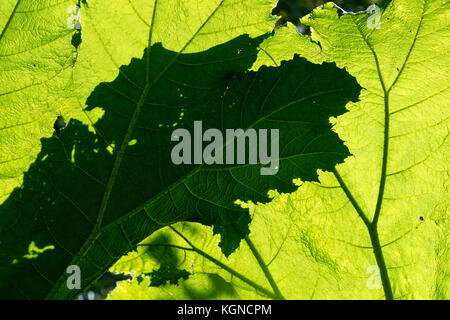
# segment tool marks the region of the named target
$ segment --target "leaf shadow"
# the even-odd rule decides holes
[[[275,67],[262,67],[258,72],[248,71],[256,58],[261,37],[253,39],[244,35],[200,53],[181,54],[166,49],[159,43],[152,46],[149,72],[150,92],[143,101],[139,115],[135,118],[135,112],[147,83],[147,49],[141,59],[133,58],[128,65],[120,67],[117,78],[110,83],[100,83],[86,100],[86,112],[100,107],[105,113],[95,125],[96,134],[79,120],[71,119],[61,134],[41,139],[42,149],[35,161],[24,175],[22,186],[14,190],[0,208],[0,298],[39,299],[46,297],[75,298],[81,291],[68,289],[65,284],[67,266],[75,261],[82,270],[82,291],[123,255],[156,230],[177,221],[194,221],[213,226],[213,231],[221,235],[220,245],[224,254],[229,255],[238,247],[241,239],[248,234],[249,213],[234,203],[236,199],[268,202],[267,190],[274,189],[284,192],[293,192],[296,188],[291,179],[299,177],[303,180],[317,181],[317,169],[330,170],[349,155],[348,150],[333,130],[328,119],[344,113],[347,101],[357,101],[360,89],[354,78],[332,64],[314,65],[299,57]],[[276,176],[260,176],[260,165],[212,165],[204,170],[198,165],[174,165],[171,160],[171,134],[175,128],[185,128],[192,133],[194,120],[203,120],[203,128],[244,128],[267,129],[280,128],[280,169]],[[22,258],[32,240],[40,247],[54,244],[55,250],[44,252],[32,260]],[[91,236],[94,240],[85,248],[86,239]],[[98,219],[103,205],[105,215]],[[128,131],[131,138],[124,142]]]

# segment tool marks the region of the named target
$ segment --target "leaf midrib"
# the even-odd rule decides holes
[[[358,24],[352,16],[352,20],[374,57],[377,68],[378,75],[384,94],[384,128],[382,165],[377,200],[373,217],[371,222],[367,217],[350,191],[345,184],[344,180],[340,176],[336,169],[334,171],[335,176],[344,191],[345,194],[352,204],[354,208],[367,227],[372,242],[372,246],[381,274],[382,282],[385,293],[386,299],[393,299],[392,291],[384,260],[382,253],[382,248],[379,243],[377,227],[382,205],[387,175],[387,167],[389,144],[389,122],[390,118],[389,105],[389,94],[402,73],[414,47],[420,30],[425,13],[424,11],[427,0],[423,0],[423,5],[422,14],[412,43],[399,72],[394,80],[387,90],[382,75],[377,55],[367,39],[363,34]]]

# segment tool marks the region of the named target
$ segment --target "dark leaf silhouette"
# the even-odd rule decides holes
[[[344,114],[346,102],[357,100],[360,88],[352,77],[332,64],[314,65],[298,57],[277,67],[263,67],[257,72],[248,71],[255,59],[260,38],[252,39],[247,36],[241,36],[233,40],[200,53],[181,54],[164,49],[161,44],[156,44],[139,59],[132,59],[128,65],[122,66],[116,79],[109,83],[100,83],[87,100],[88,109],[102,108],[105,114],[95,125],[96,135],[77,120],[71,119],[60,135],[41,140],[42,150],[25,175],[22,187],[15,190],[0,207],[0,296],[11,298],[74,298],[107,270],[111,265],[143,239],[161,227],[179,221],[195,221],[214,226],[214,232],[221,235],[221,249],[228,256],[238,247],[241,239],[248,234],[249,213],[234,203],[236,199],[268,202],[267,190],[276,189],[281,192],[295,191],[294,178],[315,182],[318,169],[330,170],[349,155],[348,150],[332,129],[328,117]],[[171,141],[171,134],[175,128],[185,128],[192,133],[195,120],[202,120],[203,129],[279,129],[280,160],[278,173],[274,175],[260,175],[261,164],[223,165],[174,165],[171,160],[171,150],[176,143]],[[78,265],[82,271],[82,286],[80,290],[68,290],[66,267],[73,264]],[[40,253],[32,259],[24,257],[32,240],[39,249],[52,244],[55,248]]]

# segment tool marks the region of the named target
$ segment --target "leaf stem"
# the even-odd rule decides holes
[[[277,295],[273,293],[269,290],[261,286],[252,280],[249,279],[240,273],[228,266],[216,259],[200,249],[196,247],[182,234],[177,230],[171,226],[169,226],[172,230],[191,246],[192,249],[188,248],[192,251],[194,251],[208,260],[212,262],[221,268],[225,270],[242,281],[246,283],[267,296],[273,299],[280,299]]]
[[[353,206],[360,217],[368,228],[370,228],[370,224],[371,224],[369,220],[361,208],[343,180],[336,168],[333,168],[333,171],[332,171],[343,190],[349,200]]]
[[[256,259],[263,272],[272,288],[275,294],[279,300],[285,300],[272,276],[268,267],[265,263],[259,252],[252,242],[249,238],[250,237],[246,236],[245,239],[252,253]]]
[[[388,273],[379,239],[378,231],[377,227],[382,205],[384,194],[387,175],[388,152],[389,148],[389,121],[390,117],[389,112],[389,91],[385,90],[384,99],[384,126],[383,149],[382,165],[380,177],[380,181],[377,201],[374,214],[369,231],[375,257],[380,271],[380,273],[386,300],[394,300]]]
[[[386,300],[393,300],[393,295],[391,286],[384,258],[382,251],[382,247],[380,243],[377,228],[377,221],[374,219],[370,221],[357,202],[336,169],[334,167],[333,172],[335,176],[347,197],[350,201],[360,217],[366,225],[370,237],[374,255],[378,266],[380,271],[380,275]],[[376,211],[379,215],[380,211]],[[379,207],[381,209],[381,202]]]
[[[381,206],[383,201],[383,197],[384,193],[387,174],[387,166],[389,143],[389,93],[385,91],[384,102],[384,114],[385,112],[384,121],[384,131],[383,148],[383,152],[382,165],[380,179],[379,189],[377,201],[372,223],[375,227],[377,225],[379,217],[381,210]]]
[[[394,300],[391,286],[383,254],[381,245],[380,244],[379,238],[377,230],[376,225],[373,225],[369,230],[369,234],[370,236],[374,254],[376,259],[376,261],[380,271],[380,275],[386,300]]]
[[[375,211],[371,222],[367,217],[356,201],[352,194],[335,168],[332,170],[335,176],[348,198],[368,229],[376,261],[380,271],[380,275],[386,300],[394,300],[389,277],[380,242],[377,227],[382,205],[386,182],[389,144],[389,91],[386,90],[380,75],[380,79],[384,93],[384,125],[383,148],[382,164],[379,187]]]

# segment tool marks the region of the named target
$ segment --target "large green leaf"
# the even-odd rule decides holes
[[[68,2],[56,5],[58,1],[24,1],[6,0],[1,3],[0,14],[0,104],[2,108],[0,115],[0,203],[4,201],[14,188],[21,185],[24,172],[35,159],[40,150],[39,138],[45,135],[50,136],[55,113],[59,110],[63,110],[67,96],[66,87],[71,78],[74,54],[74,47],[70,44],[73,30],[66,28],[66,20],[69,15],[65,9],[72,3]]]
[[[287,298],[366,299],[392,298],[403,299],[448,299],[449,161],[449,89],[449,4],[441,1],[418,1],[395,0],[382,12],[380,29],[368,29],[367,24],[368,14],[344,14],[331,3],[317,9],[301,21],[312,28],[312,40],[299,36],[294,28],[282,28],[263,43],[254,70],[265,64],[276,66],[298,53],[314,62],[334,61],[355,76],[363,88],[360,102],[347,105],[350,111],[336,119],[336,131],[345,141],[353,156],[349,158],[332,173],[322,172],[319,176],[320,183],[300,182],[299,190],[289,195],[279,196],[269,204],[256,206],[249,235],[282,294]],[[254,272],[259,266],[247,247],[242,247],[228,259],[224,259],[215,247],[217,241],[208,237],[211,232],[198,226],[176,226],[199,250],[195,251],[156,246],[161,243],[190,247],[169,229],[163,237],[147,239],[155,247],[143,247],[113,267],[114,271],[150,272],[161,263],[152,252],[167,250],[178,254],[178,268],[188,270],[192,262],[197,273],[218,274],[238,292],[240,298],[254,298],[256,287],[238,280],[236,276],[199,253],[205,252],[270,291],[269,281],[262,271]],[[186,299],[183,284],[195,280],[193,276],[175,288],[168,284],[158,289],[148,289],[148,283],[121,283],[110,298],[156,297],[170,288]],[[386,264],[384,284],[375,274],[377,265]],[[298,45],[295,51],[285,43]]]
[[[214,226],[214,233],[220,234],[220,250],[227,256],[239,246],[240,240],[248,234],[249,213],[234,203],[236,199],[268,202],[267,191],[274,188],[287,193],[295,190],[292,179],[317,180],[317,169],[330,170],[350,154],[332,128],[328,118],[344,114],[347,102],[357,100],[360,88],[353,77],[333,64],[314,65],[299,57],[276,67],[263,67],[256,71],[248,71],[256,58],[261,37],[271,30],[274,20],[270,16],[271,1],[209,1],[155,1],[152,5],[145,1],[100,1],[81,5],[81,31],[65,30],[67,17],[59,21],[64,4],[18,0],[2,33],[0,67],[9,73],[2,80],[7,90],[1,97],[6,111],[2,116],[1,164],[4,170],[16,170],[5,189],[7,197],[0,206],[0,296],[11,298],[74,298],[140,241],[162,226],[184,220],[195,221]],[[203,131],[209,128],[280,129],[280,161],[277,175],[260,175],[261,165],[174,165],[170,159],[172,130],[181,127],[193,132],[194,120],[203,120]],[[82,285],[80,290],[68,290],[66,267],[77,264],[81,269]],[[52,134],[58,109],[69,124],[59,135]],[[31,79],[28,85],[19,82],[33,72],[43,80]],[[62,71],[52,73],[47,64],[59,64]],[[8,54],[23,57],[23,64],[18,65]],[[52,22],[40,29],[41,15]],[[14,162],[12,155],[27,154],[27,158]],[[24,35],[16,34],[13,27],[22,24]],[[37,56],[34,51],[44,47],[45,40],[50,47]],[[59,44],[57,30],[63,35],[72,35]],[[11,116],[17,111],[27,115],[26,119]],[[15,139],[24,138],[16,145],[10,139],[12,135]],[[29,39],[34,30],[38,34]]]
[[[363,88],[360,102],[349,106],[350,112],[337,120],[336,129],[354,156],[338,167],[335,175],[323,174],[320,178],[324,185],[341,187],[345,184],[347,188],[347,196],[337,189],[322,189],[306,183],[299,199],[309,199],[312,194],[321,201],[311,207],[302,206],[298,209],[306,209],[321,212],[326,209],[349,216],[357,205],[369,220],[377,216],[372,228],[377,227],[383,250],[395,297],[418,298],[445,298],[448,294],[448,283],[444,265],[448,257],[448,209],[449,205],[448,176],[449,74],[442,70],[448,70],[450,64],[448,39],[449,33],[449,12],[448,3],[437,1],[393,1],[382,14],[380,29],[369,29],[367,23],[369,18],[367,14],[344,14],[331,4],[318,8],[309,16],[303,18],[302,22],[312,27],[312,40],[320,44],[320,55],[317,54],[317,45],[304,45],[298,52],[312,61],[334,61],[355,76]],[[342,235],[338,238],[372,248],[373,242],[362,244],[363,235]],[[338,208],[339,199],[347,199],[349,194],[354,207]],[[292,56],[291,51],[278,52],[274,59],[285,60]],[[344,180],[336,185],[336,176],[340,174]],[[322,203],[328,197],[336,204]],[[266,43],[266,52],[270,52],[271,43]],[[292,37],[292,32],[282,37]]]

